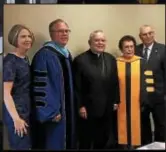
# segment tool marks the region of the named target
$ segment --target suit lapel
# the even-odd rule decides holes
[[[143,57],[143,44],[142,44],[138,46],[136,54],[137,55],[141,57]]]
[[[148,62],[150,62],[154,61],[155,57],[156,59],[156,55],[158,48],[157,41],[156,43],[155,41],[151,51]],[[141,45],[139,46],[136,54],[139,56],[143,57],[143,44],[139,44]]]

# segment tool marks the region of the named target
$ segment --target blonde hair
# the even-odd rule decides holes
[[[32,42],[33,45],[35,39],[34,36],[34,35],[30,29],[24,25],[20,24],[17,24],[13,26],[10,30],[8,36],[8,42],[12,45],[16,47],[17,47],[18,43],[18,36],[20,32],[24,29],[28,30],[31,36]]]

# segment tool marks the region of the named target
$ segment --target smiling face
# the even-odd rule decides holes
[[[32,44],[32,36],[30,32],[26,29],[22,29],[18,35],[17,42],[17,48],[20,48],[22,50],[27,50],[31,48]]]
[[[94,33],[90,39],[89,42],[90,48],[93,52],[94,51],[98,53],[100,53],[104,52],[104,51],[106,47],[106,40],[105,36],[103,32],[96,32],[98,33]]]
[[[134,42],[132,41],[123,41],[122,46],[122,52],[124,57],[127,58],[132,58],[134,56],[135,50]]]
[[[70,30],[66,23],[62,22],[57,22],[59,23],[54,24],[51,31],[51,36],[52,40],[63,46],[64,46],[68,43]]]
[[[140,28],[140,32],[139,36],[143,44],[147,46],[147,47],[151,45],[155,40],[154,36],[155,37],[154,29],[153,31],[152,27],[148,26],[144,26]]]

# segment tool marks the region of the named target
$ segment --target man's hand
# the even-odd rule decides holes
[[[118,108],[118,104],[114,104],[113,106],[113,110],[117,110]]]
[[[79,113],[80,117],[84,118],[82,119],[87,119],[87,112],[85,107],[82,107],[79,109]]]
[[[54,122],[59,122],[61,119],[61,114],[59,114],[55,116],[52,120]]]

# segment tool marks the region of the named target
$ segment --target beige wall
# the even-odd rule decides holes
[[[115,55],[119,54],[118,47],[118,40],[125,34],[130,34],[136,37],[136,38],[139,43],[138,30],[141,24],[152,24],[156,30],[156,39],[161,42],[165,43],[165,5],[19,5],[6,5],[4,8],[4,42],[5,46],[4,48],[6,52],[11,50],[12,48],[7,41],[7,35],[9,30],[14,24],[21,23],[25,24],[32,29],[35,35],[36,39],[35,45],[33,47],[29,52],[30,59],[37,50],[43,43],[45,41],[49,40],[48,28],[48,24],[53,20],[60,18],[66,20],[72,30],[68,47],[71,51],[72,55],[74,56],[88,49],[88,43],[87,43],[90,32],[97,29],[102,29],[106,34],[108,40],[107,51]]]
[[[72,31],[68,47],[71,51],[72,55],[74,56],[88,49],[88,43],[87,43],[90,32],[97,29],[102,29],[106,34],[108,41],[107,51],[115,55],[119,53],[117,45],[118,45],[118,40],[125,34],[130,34],[136,37],[137,41],[140,42],[138,36],[138,30],[141,24],[152,24],[156,30],[156,39],[161,42],[165,44],[165,6],[161,5],[98,5],[42,5],[19,5],[21,6],[13,5],[6,5],[4,8],[4,48],[5,52],[11,51],[13,47],[9,45],[7,41],[7,35],[11,27],[15,24],[21,23],[25,24],[32,29],[36,37],[36,41],[33,47],[29,52],[30,59],[37,50],[43,43],[45,41],[49,40],[48,28],[48,24],[54,19],[61,18],[67,21]],[[4,138],[4,149],[8,149],[7,137],[5,133]]]

